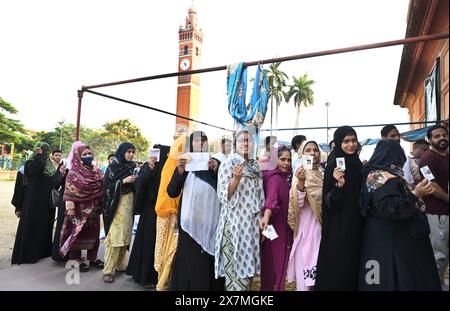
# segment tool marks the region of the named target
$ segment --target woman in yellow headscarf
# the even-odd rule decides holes
[[[157,291],[164,291],[168,289],[168,285],[172,263],[177,248],[178,232],[178,207],[181,194],[176,198],[170,198],[167,192],[167,187],[171,180],[174,171],[176,167],[179,156],[185,152],[186,136],[182,135],[175,139],[174,143],[171,148],[168,158],[164,166],[161,174],[161,178],[155,210],[157,215],[157,226],[154,267],[158,274],[158,283],[156,287]]]

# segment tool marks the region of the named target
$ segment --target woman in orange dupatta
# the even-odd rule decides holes
[[[177,248],[178,232],[178,207],[181,194],[176,198],[170,198],[167,192],[167,188],[170,182],[178,160],[179,156],[185,152],[186,136],[182,135],[175,139],[174,143],[171,148],[168,158],[164,166],[161,174],[161,178],[155,210],[157,215],[157,226],[154,267],[158,274],[158,283],[156,287],[157,291],[164,291],[168,289],[168,286],[172,263]]]

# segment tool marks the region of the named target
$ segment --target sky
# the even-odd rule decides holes
[[[65,0],[18,0],[0,2],[0,96],[20,110],[17,116],[29,130],[52,130],[60,119],[72,124],[76,122],[77,91],[81,86],[154,75],[178,71],[178,29],[183,23],[192,0],[149,1],[145,0]],[[241,1],[194,0],[199,22],[204,34],[201,68],[230,64],[399,39],[405,37],[408,0],[340,0],[277,0]],[[316,82],[313,87],[315,98],[314,106],[301,109],[300,127],[326,126],[326,111],[325,102],[329,101],[329,126],[409,122],[407,110],[393,105],[393,100],[403,46],[385,48],[286,62],[279,67],[291,77],[306,74]],[[83,99],[81,123],[87,127],[100,128],[105,122],[128,118],[142,129],[144,135],[154,143],[171,144],[175,123],[174,117],[127,105],[86,93]],[[163,79],[98,89],[98,91],[173,112],[176,108],[177,78]],[[201,74],[200,120],[228,128],[233,128],[233,121],[227,112],[226,71]],[[295,111],[292,103],[280,105],[278,128],[294,127]],[[380,127],[357,128],[359,140],[379,137]],[[326,130],[305,130],[300,133],[323,144],[327,139]],[[207,127],[200,126],[210,138],[217,138],[227,133]],[[294,133],[290,131],[281,131],[277,134],[280,141],[290,141]],[[263,128],[270,128],[269,112]],[[400,132],[409,130],[409,126],[398,126]],[[255,70],[249,69],[249,76],[253,75]]]

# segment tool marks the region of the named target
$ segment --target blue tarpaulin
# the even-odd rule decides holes
[[[418,129],[405,132],[400,134],[402,140],[410,142],[414,142],[418,140],[419,139],[425,139],[426,137],[427,131],[431,126],[427,127],[426,127]],[[360,142],[361,146],[371,145],[375,145],[382,139],[378,138],[374,139],[368,138],[370,139],[364,139],[366,140]],[[324,143],[320,143],[319,146],[322,151],[328,153],[330,150],[328,144]],[[286,146],[291,147],[289,142],[278,142]]]
[[[405,132],[400,134],[402,140],[410,142],[414,142],[418,140],[419,139],[425,139],[428,130],[431,126],[427,127],[426,127],[418,129]],[[380,141],[379,137],[378,139],[372,139],[371,138],[364,140],[361,144],[362,146],[367,145],[375,145]]]
[[[413,142],[419,139],[425,139],[428,129],[432,126],[427,126],[429,127],[426,127],[410,131],[405,132],[401,134],[401,138],[406,141],[411,142]]]

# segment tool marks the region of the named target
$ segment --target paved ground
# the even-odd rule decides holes
[[[116,281],[111,284],[107,284],[102,281],[102,270],[93,269],[86,273],[79,273],[79,284],[75,284],[71,285],[66,282],[66,275],[73,284],[74,276],[73,270],[66,269],[64,263],[57,263],[49,258],[42,260],[35,264],[25,264],[17,266],[10,266],[11,256],[18,223],[18,219],[14,214],[14,208],[10,203],[14,187],[14,181],[0,181],[0,291],[5,290],[65,290],[69,291],[74,290],[145,290],[134,282],[131,277],[122,273],[116,275]],[[103,258],[104,249],[102,244],[99,251],[99,258]]]
[[[10,266],[11,255],[18,222],[18,218],[14,214],[14,209],[10,202],[12,195],[14,186],[14,182],[8,181],[0,181],[0,291],[18,290],[23,291],[55,291],[59,290],[70,291],[75,291],[79,290],[88,291],[97,291],[118,290],[123,291],[146,290],[134,282],[131,277],[124,274],[116,274],[116,278],[115,282],[111,284],[107,284],[102,281],[102,271],[95,269],[85,273],[79,273],[79,282],[77,282],[77,273],[71,267],[66,268],[64,263],[57,263],[48,258],[42,260],[35,264],[26,264],[15,266]],[[256,277],[252,285],[252,290],[259,290],[260,280]],[[294,284],[288,284],[285,290],[295,290]],[[99,258],[103,258],[103,245],[101,245],[99,252]]]
[[[108,284],[104,283],[102,279],[102,270],[96,269],[92,269],[88,272],[80,273],[69,266],[66,268],[64,263],[56,263],[50,258],[46,258],[35,264],[27,264],[12,266],[0,270],[0,291],[91,291],[139,291],[146,290],[134,282],[131,277],[121,273],[116,274],[114,283]],[[103,258],[103,247],[101,247],[99,253],[99,258]]]
[[[17,228],[18,223],[18,219],[14,213],[14,207],[10,203],[12,197],[14,186],[14,181],[0,181],[0,269],[2,269],[10,266],[11,255]]]

